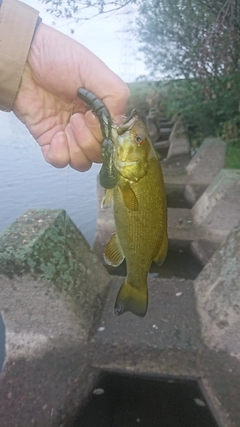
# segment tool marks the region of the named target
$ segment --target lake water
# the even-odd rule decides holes
[[[62,169],[57,169],[46,163],[43,158],[41,151],[38,145],[31,136],[23,124],[11,113],[6,113],[0,112],[0,198],[1,202],[0,217],[0,233],[26,211],[33,208],[50,208],[65,209],[71,218],[91,245],[93,242],[96,228],[97,214],[97,200],[96,181],[100,166],[95,164],[89,171],[82,173],[75,171],[69,167]],[[3,354],[3,326],[0,317],[0,372],[1,370],[1,361]]]
[[[96,227],[97,211],[96,178],[101,166],[94,164],[89,171],[82,173],[73,170],[69,166],[63,169],[57,169],[45,162],[40,149],[23,124],[14,117],[13,113],[4,113],[0,112],[0,127],[1,131],[0,140],[0,198],[1,202],[0,217],[0,232],[2,231],[27,210],[33,208],[64,208],[91,245],[93,242]]]

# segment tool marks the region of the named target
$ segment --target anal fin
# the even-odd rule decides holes
[[[104,254],[103,254],[105,262],[110,265],[116,267],[120,265],[124,259],[125,258],[122,250],[116,231],[111,237],[107,244],[105,248]]]

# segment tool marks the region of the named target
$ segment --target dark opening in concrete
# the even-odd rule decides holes
[[[192,209],[192,204],[187,200],[186,199],[184,195],[184,188],[180,189],[182,190],[177,189],[173,190],[170,192],[167,191],[166,198],[167,196],[167,206],[170,208]]]
[[[190,248],[176,249],[172,249],[170,248],[164,263],[160,266],[153,262],[150,271],[150,275],[154,273],[154,277],[162,277],[167,278],[176,277],[193,280],[196,278],[201,271],[203,267],[199,260],[192,254]],[[126,276],[126,265],[125,261],[118,267],[113,267],[105,264],[105,266],[109,274],[113,275]]]
[[[166,378],[151,376],[142,376],[122,374],[114,372],[104,372],[100,377],[98,382],[95,388],[79,411],[77,421],[70,427],[161,427],[220,427],[209,407],[205,398],[202,393],[197,380]]]

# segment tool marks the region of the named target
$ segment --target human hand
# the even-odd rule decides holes
[[[103,138],[98,120],[86,107],[84,103],[76,97],[77,89],[82,86],[95,93],[107,106],[113,119],[120,124],[129,96],[129,90],[123,81],[115,74],[97,57],[82,45],[69,37],[46,25],[41,23],[38,28],[34,37],[22,77],[21,85],[13,106],[13,112],[27,127],[40,146],[44,157],[46,161],[56,167],[64,167],[69,164],[73,168],[80,171],[88,170],[93,162],[101,162],[101,142]]]

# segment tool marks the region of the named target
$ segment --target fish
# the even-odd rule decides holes
[[[167,223],[167,210],[166,197],[163,176],[159,159],[151,141],[147,128],[134,109],[129,117],[120,125],[112,127],[113,152],[112,156],[114,165],[117,172],[117,183],[113,188],[105,190],[105,194],[102,203],[102,208],[108,208],[113,202],[113,207],[116,230],[112,235],[105,248],[104,255],[105,263],[117,267],[126,259],[127,275],[117,295],[114,310],[115,314],[120,315],[128,311],[140,317],[144,317],[148,307],[148,290],[147,279],[149,270],[153,260],[160,266],[166,257],[168,246]]]

